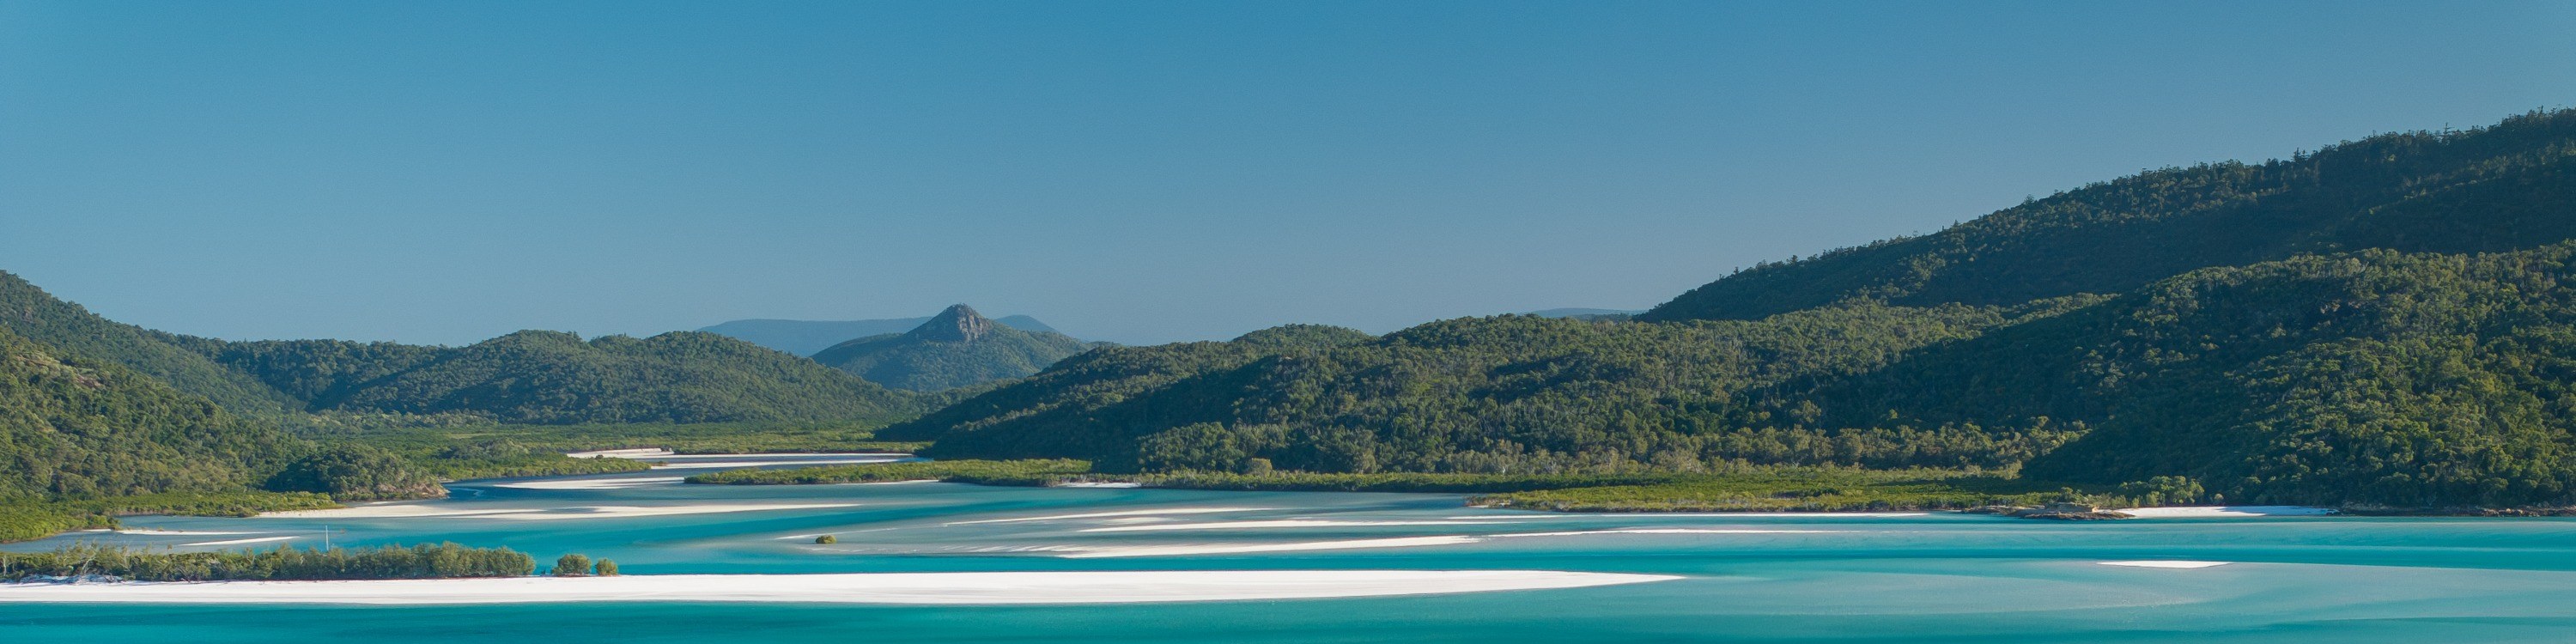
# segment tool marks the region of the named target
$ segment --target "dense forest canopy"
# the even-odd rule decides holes
[[[2223,163],[2159,170],[2091,185],[2025,203],[1926,236],[1897,239],[1781,263],[1766,263],[1695,289],[1638,317],[1645,320],[1754,319],[1860,296],[1914,307],[1951,302],[1992,306],[2079,293],[2115,293],[2198,268],[2244,265],[2302,254],[2380,248],[2412,252],[2469,253],[2527,248],[2576,237],[2576,111],[2561,110],[2516,116],[2491,127],[2455,132],[2385,134],[2259,164]]]
[[[1374,339],[1299,348],[1200,343],[1096,351],[887,431],[938,442],[925,453],[944,457],[1089,459],[1105,470],[1525,472],[1701,471],[1739,463],[1991,469],[2071,482],[2187,487],[2238,500],[2423,506],[2560,504],[2576,501],[2576,418],[2576,295],[2562,285],[2576,247],[2569,170],[2576,111],[2531,114],[2471,132],[2390,134],[2260,165],[2224,164],[2152,172],[2042,199],[1941,232],[1738,273],[1628,322],[1499,317],[1440,321]]]

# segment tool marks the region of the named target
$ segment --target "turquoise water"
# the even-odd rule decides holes
[[[0,640],[265,642],[662,641],[1161,641],[1718,641],[2061,642],[2576,641],[2576,521],[2346,518],[2187,519],[2062,523],[1947,514],[1900,516],[1725,516],[1563,515],[1464,508],[1458,495],[1208,492],[1175,490],[998,488],[934,483],[830,486],[694,486],[658,483],[611,489],[522,489],[488,481],[461,483],[439,509],[576,511],[591,506],[858,504],[846,507],[544,521],[476,516],[351,519],[145,517],[127,522],[136,528],[245,534],[77,534],[7,547],[40,550],[71,539],[173,547],[238,539],[295,537],[285,543],[359,545],[447,540],[528,550],[545,560],[570,551],[618,560],[628,574],[919,571],[1343,569],[1536,569],[1681,575],[1684,580],[1580,589],[1288,601],[1042,606],[879,606],[832,604],[601,603],[407,607],[0,604]],[[1066,554],[1452,535],[1465,543],[1373,549],[1087,558]],[[2116,560],[2232,561],[2199,570],[2101,566]],[[1003,521],[1080,514],[1177,510],[1218,511]],[[1560,534],[1629,529],[1737,532]],[[817,533],[835,533],[840,544],[811,544]],[[598,478],[670,477],[669,471]]]

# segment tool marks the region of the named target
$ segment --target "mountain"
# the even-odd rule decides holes
[[[913,318],[836,321],[812,321],[761,319],[735,320],[706,327],[698,330],[734,337],[790,354],[808,356],[842,342],[871,336],[904,333],[930,321],[930,317]],[[1001,324],[1021,331],[1059,333],[1055,329],[1029,316],[1013,315],[994,319]]]
[[[269,424],[253,422],[228,412],[203,397],[182,392],[145,373],[110,360],[85,357],[44,345],[0,328],[0,501],[35,498],[82,498],[175,491],[240,491],[266,472],[283,466],[301,445]]]
[[[553,424],[616,422],[712,422],[876,418],[917,413],[918,402],[908,396],[797,357],[710,332],[673,332],[646,338],[606,336],[586,341],[572,333],[523,330],[462,348],[429,347],[325,341],[227,343],[216,355],[228,365],[255,375],[279,390],[301,395],[309,411],[421,414],[463,413],[508,423]]]
[[[93,364],[115,364],[161,382],[178,391],[210,400],[235,414],[264,417],[307,412],[458,414],[515,423],[692,422],[885,418],[918,414],[925,402],[798,357],[711,333],[677,332],[646,339],[612,336],[586,341],[565,332],[524,331],[462,348],[326,340],[228,341],[166,333],[114,322],[53,296],[14,275],[0,271],[0,328],[75,360]]]
[[[1438,321],[1377,338],[1284,349],[1203,343],[1097,350],[886,431],[936,443],[924,453],[946,458],[1058,456],[1092,459],[1105,469],[1240,469],[1258,457],[1286,469],[1317,471],[1588,472],[1721,470],[1743,462],[1881,467],[1975,467],[2070,483],[2184,483],[2237,502],[2493,507],[2576,504],[2576,216],[2567,210],[2573,111],[2528,115],[2472,132],[2388,134],[2284,161],[2151,172],[2028,203],[1938,233],[1747,270],[1691,292],[1629,323],[1505,316]]]
[[[864,337],[840,343],[813,354],[815,361],[886,386],[916,391],[937,391],[992,381],[1027,376],[1090,347],[1087,343],[1050,331],[1025,331],[985,318],[967,305],[954,305],[905,333]]]
[[[1624,320],[1646,311],[1640,310],[1633,310],[1586,308],[1557,308],[1529,312],[1524,314],[1546,318],[1563,318],[1587,320]]]
[[[2261,164],[2223,163],[2160,170],[2088,186],[2024,203],[1930,235],[1898,239],[1777,263],[1765,263],[1695,289],[1639,316],[1642,320],[1752,319],[1863,296],[1905,306],[1950,303],[1998,305],[2074,294],[2123,292],[2198,268],[2245,265],[2303,254],[2381,248],[2412,252],[2471,253],[2537,247],[2576,235],[2576,110],[2530,113],[2467,132],[2385,134]]]
[[[0,327],[66,356],[96,362],[117,364],[161,381],[181,391],[211,399],[238,413],[276,413],[292,405],[293,401],[247,375],[225,368],[195,349],[217,341],[159,332],[108,320],[79,305],[61,300],[14,274],[0,270]]]

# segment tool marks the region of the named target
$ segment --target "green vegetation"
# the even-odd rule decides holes
[[[116,517],[147,514],[210,516],[251,516],[262,512],[332,508],[341,506],[328,496],[308,493],[281,493],[254,491],[227,492],[172,492],[127,496],[77,498],[0,500],[0,542],[30,540],[72,530],[117,527]]]
[[[2563,505],[2576,500],[2576,310],[2575,205],[2576,112],[2553,112],[2467,133],[2390,135],[2259,166],[2227,165],[2155,172],[2048,198],[1946,231],[1732,276],[1631,322],[1498,317],[1440,321],[1369,340],[1276,348],[1237,342],[1101,349],[883,431],[885,436],[938,441],[923,454],[944,458],[1086,458],[1108,472],[1297,470],[1336,473],[1548,474],[1723,473],[1737,465],[1976,471],[2122,490],[2188,479],[2152,497],[2404,507]],[[1735,483],[1672,483],[1637,493],[1730,507]],[[2008,493],[1943,479],[1911,504]],[[2399,253],[2385,248],[2497,252],[2482,254]],[[1796,503],[1848,504],[1827,494]]]
[[[566,332],[522,331],[466,347],[445,350],[435,359],[368,381],[340,396],[310,401],[311,409],[408,414],[469,413],[504,423],[553,424],[616,422],[687,423],[878,418],[920,411],[908,396],[798,358],[727,337],[702,332],[675,332],[642,339],[611,335],[587,341]]]
[[[15,579],[35,575],[58,576],[106,575],[141,581],[400,579],[525,576],[533,572],[534,560],[528,555],[505,548],[471,548],[452,543],[429,545],[318,549],[281,548],[263,551],[167,552],[84,544],[69,545],[52,551],[28,553],[0,552],[0,579]]]
[[[2223,163],[2157,170],[2033,200],[1926,236],[1890,240],[1780,263],[1761,264],[1691,291],[1638,317],[1643,320],[1756,319],[1862,297],[1915,307],[1944,304],[1999,305],[2084,293],[2119,293],[2199,268],[2245,265],[2309,254],[2380,248],[2411,252],[2473,253],[2529,248],[2576,236],[2576,110],[2529,113],[2484,129],[2386,134],[2259,164]]]
[[[979,460],[921,461],[780,469],[742,469],[690,476],[685,482],[696,484],[766,485],[863,483],[931,480],[998,485],[1044,485],[1078,478],[1090,471],[1089,464],[1080,460],[1050,460],[983,461]]]
[[[406,462],[382,450],[359,445],[333,445],[318,449],[289,465],[265,483],[267,490],[324,493],[336,499],[357,500],[420,498],[445,495],[445,490],[434,477],[412,470]]]
[[[557,559],[550,572],[551,576],[562,577],[575,577],[588,575],[592,569],[591,561],[586,555],[575,553],[563,555]]]
[[[1090,344],[1054,332],[1020,330],[988,320],[963,304],[955,305],[908,332],[864,337],[843,342],[814,354],[814,360],[886,386],[917,391],[937,391],[1030,375],[1060,360],[1088,349]]]
[[[851,339],[888,334],[900,334],[917,328],[930,321],[929,317],[841,321],[814,321],[767,319],[733,320],[697,330],[733,337],[789,354],[807,356]],[[1054,328],[1027,315],[1012,315],[993,319],[999,324],[1015,329],[1032,332],[1058,332]]]
[[[617,564],[611,560],[603,558],[596,561],[593,565],[592,574],[595,576],[606,577],[619,575],[619,568]]]
[[[834,544],[838,542],[836,535],[825,534],[818,536],[814,539],[813,543],[818,544]]]

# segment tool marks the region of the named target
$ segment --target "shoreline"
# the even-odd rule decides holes
[[[1188,570],[1174,571],[995,572],[646,575],[602,577],[528,577],[369,580],[58,583],[0,584],[0,603],[299,604],[434,605],[599,602],[730,602],[925,605],[1041,605],[1158,603],[1348,598],[1582,588],[1676,580],[1679,576],[1539,570]]]

